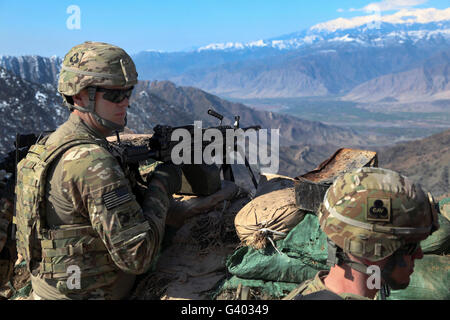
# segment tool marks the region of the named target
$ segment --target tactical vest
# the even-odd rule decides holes
[[[97,144],[105,147],[105,143],[88,135],[70,135],[55,144],[45,145],[48,137],[45,137],[31,147],[26,157],[20,161],[17,167],[16,204],[17,249],[26,261],[29,272],[46,279],[54,279],[57,287],[61,293],[69,292],[67,285],[68,279],[72,274],[73,267],[68,270],[70,266],[76,266],[75,270],[79,273],[82,290],[90,290],[113,283],[117,277],[117,268],[113,262],[104,244],[92,227],[88,219],[85,224],[63,225],[50,229],[46,227],[45,210],[45,195],[48,170],[54,160],[72,147],[83,144]]]

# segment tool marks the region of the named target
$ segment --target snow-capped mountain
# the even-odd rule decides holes
[[[380,16],[373,15],[357,17],[350,19],[339,19],[317,24],[306,30],[264,40],[258,40],[245,43],[234,42],[208,45],[189,52],[164,53],[144,52],[134,56],[139,73],[143,79],[170,80],[179,85],[199,87],[209,92],[227,97],[244,98],[321,96],[345,94],[357,86],[376,78],[395,73],[412,74],[405,71],[421,67],[424,62],[440,52],[447,52],[450,48],[450,8],[444,10],[430,9],[402,10],[392,15]],[[431,92],[422,92],[423,97],[431,96],[436,97],[440,96],[439,89],[427,86]],[[411,88],[423,85],[414,83],[415,79],[406,79]],[[415,92],[411,92],[411,99],[414,99]],[[400,82],[406,80],[396,77]],[[404,90],[403,95],[410,94]],[[446,83],[439,87],[446,87]]]
[[[371,15],[347,19],[341,18],[323,23],[317,24],[306,30],[265,40],[259,40],[246,43],[234,42],[210,44],[197,49],[198,52],[209,50],[238,50],[262,48],[273,48],[281,50],[293,50],[310,46],[333,46],[350,43],[362,46],[372,46],[377,47],[396,44],[410,43],[415,44],[423,40],[433,40],[450,42],[450,9],[440,10],[429,8],[430,9],[402,10],[392,15],[383,16]]]

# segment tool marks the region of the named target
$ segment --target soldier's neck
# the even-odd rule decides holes
[[[367,280],[369,276],[353,269],[348,266],[344,264],[340,266],[336,265],[331,268],[329,273],[324,280],[324,283],[327,288],[337,294],[349,293],[373,299],[378,291],[378,289],[369,289],[367,284]]]
[[[73,113],[77,115],[86,125],[87,126],[96,133],[104,138],[108,137],[108,136],[112,135],[113,131],[104,127],[95,120],[91,113],[86,112],[82,112],[78,110],[74,110]]]

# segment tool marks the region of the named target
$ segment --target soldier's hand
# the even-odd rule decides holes
[[[157,165],[152,175],[151,179],[148,183],[152,182],[153,180],[157,180],[163,185],[165,189],[168,194],[173,194],[177,192],[181,189],[182,177],[182,172],[180,168],[173,164],[164,163]]]

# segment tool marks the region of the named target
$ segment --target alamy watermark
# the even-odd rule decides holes
[[[367,274],[371,274],[370,275],[367,280],[366,283],[368,289],[376,289],[380,290],[381,288],[381,270],[379,266],[375,265],[371,265],[367,267]]]
[[[69,276],[66,282],[67,287],[69,290],[80,289],[81,289],[81,270],[79,266],[75,265],[71,265],[67,268],[66,272]]]
[[[171,160],[175,165],[184,164],[231,164],[245,164],[246,159],[250,165],[259,165],[261,172],[270,173],[277,173],[279,169],[279,129],[262,129],[256,130],[252,129],[244,130],[240,128],[235,129],[231,128],[225,130],[225,135],[218,129],[214,128],[202,129],[202,121],[194,121],[194,130],[193,137],[189,130],[182,128],[175,129],[172,133],[171,137],[171,141],[178,142],[173,148],[171,152]],[[270,135],[270,145],[268,141]]]
[[[71,15],[66,19],[66,25],[69,30],[77,30],[81,29],[81,10],[79,6],[75,5],[71,5],[67,7],[66,12],[66,13]]]

